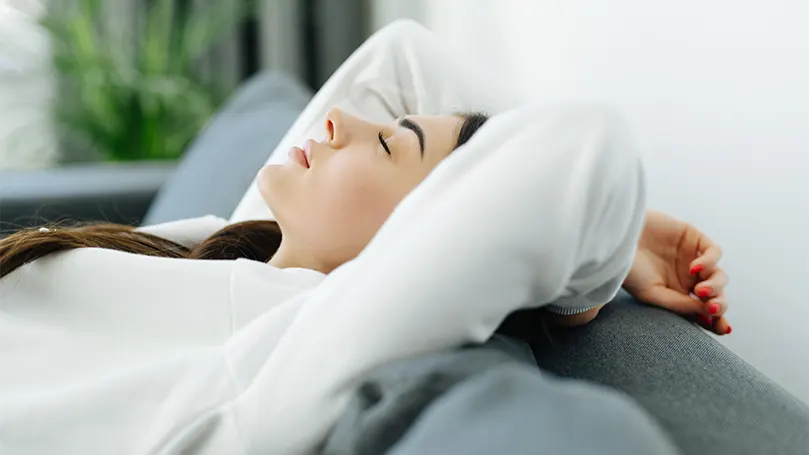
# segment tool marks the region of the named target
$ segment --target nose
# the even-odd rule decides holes
[[[342,146],[346,141],[346,136],[348,133],[348,129],[345,123],[345,113],[336,108],[332,108],[326,115],[326,122],[327,140],[331,146],[336,148]]]
[[[337,108],[330,109],[326,116],[326,124],[327,140],[332,148],[338,149],[348,145],[355,140],[362,140],[365,136],[372,137],[375,133],[370,135],[366,134],[376,130],[377,126],[364,120],[353,116]]]

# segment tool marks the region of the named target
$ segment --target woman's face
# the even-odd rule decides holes
[[[326,117],[327,138],[323,142],[308,141],[300,148],[294,147],[289,151],[290,159],[284,164],[265,167],[259,174],[258,185],[262,196],[273,212],[283,233],[285,247],[290,248],[327,268],[333,268],[355,257],[368,243],[403,198],[423,180],[439,162],[449,155],[455,146],[463,118],[456,116],[407,116],[385,124],[370,123],[334,108]]]

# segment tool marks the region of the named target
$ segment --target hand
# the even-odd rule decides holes
[[[693,316],[701,326],[720,335],[730,334],[732,329],[724,315],[728,304],[724,291],[729,276],[717,265],[721,255],[721,249],[704,234],[691,225],[661,212],[649,211],[646,216],[646,222],[630,272],[623,285],[628,292],[641,301],[685,315]]]

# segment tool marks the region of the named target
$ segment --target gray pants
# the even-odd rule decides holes
[[[329,455],[432,455],[462,455],[566,453],[610,455],[643,454],[673,454],[677,452],[652,420],[630,400],[616,392],[586,382],[555,379],[538,371],[528,346],[497,336],[485,346],[423,356],[395,363],[378,371],[365,381],[326,442],[321,453]]]

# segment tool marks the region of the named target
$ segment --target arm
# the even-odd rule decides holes
[[[381,122],[386,122],[407,114],[434,115],[462,111],[483,110],[492,113],[500,112],[516,104],[517,96],[494,82],[505,78],[486,78],[478,67],[463,62],[458,53],[443,44],[431,31],[411,20],[399,20],[379,31],[371,37],[342,64],[317,93],[270,156],[266,164],[279,164],[287,160],[287,152],[292,146],[301,144],[307,139],[325,137],[324,118],[329,110],[336,107],[363,118]],[[253,184],[238,205],[231,218],[231,223],[252,219],[272,218],[272,215]]]
[[[732,329],[725,315],[729,303],[724,290],[730,280],[718,263],[722,255],[721,247],[692,225],[659,211],[650,210],[645,213],[644,227],[631,268],[623,283],[623,288],[638,300],[651,305],[658,306],[695,319],[702,327],[719,335],[731,334]],[[585,324],[595,318],[600,308],[596,307],[583,313],[568,316],[551,313],[548,320],[556,325],[570,327]]]
[[[357,259],[336,270],[313,292],[249,388],[235,402],[236,415],[256,452],[271,448],[292,452],[305,451],[328,431],[360,378],[384,363],[409,356],[486,340],[508,314],[520,308],[550,304],[575,311],[605,304],[617,292],[631,264],[643,220],[644,188],[640,163],[614,116],[586,108],[532,108],[495,116],[472,141],[443,162],[396,210],[374,239]]]

